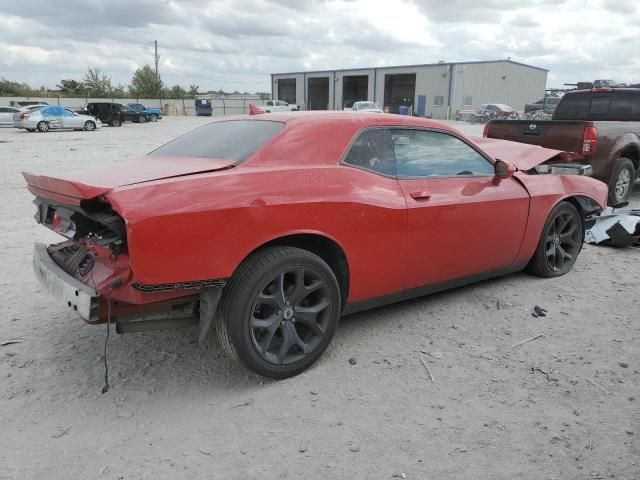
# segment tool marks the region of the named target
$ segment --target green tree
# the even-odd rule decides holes
[[[97,98],[110,96],[113,90],[111,80],[107,75],[101,75],[100,68],[89,68],[87,73],[83,76],[83,83],[86,90],[86,95]]]
[[[189,97],[196,97],[198,94],[199,86],[196,84],[192,84],[189,86],[188,93]]]
[[[161,80],[149,65],[145,65],[144,67],[137,69],[134,73],[130,84],[128,88],[130,94],[138,98],[157,98],[162,92],[163,85]]]
[[[175,86],[172,86],[169,92],[170,97],[167,98],[169,98],[182,99],[186,97],[187,93],[187,92],[182,86],[178,85],[173,85]]]
[[[79,95],[84,95],[84,86],[82,83],[72,79],[62,79],[57,87],[62,95],[70,96]]]
[[[34,94],[39,95],[39,92],[34,92],[28,84],[8,80],[3,77],[0,77],[0,96],[33,96]]]

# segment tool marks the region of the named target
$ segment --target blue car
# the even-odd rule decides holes
[[[148,121],[155,122],[162,118],[162,114],[160,109],[156,108],[147,108],[143,105],[138,103],[128,103],[127,106],[136,112],[141,113],[145,115]]]

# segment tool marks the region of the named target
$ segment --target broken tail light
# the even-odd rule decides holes
[[[585,156],[589,156],[594,153],[597,145],[597,128],[593,126],[586,126],[583,134],[582,149],[581,153]]]

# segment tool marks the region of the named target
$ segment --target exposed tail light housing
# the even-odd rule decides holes
[[[483,132],[483,137],[488,137],[488,133],[490,122],[487,122],[484,127]]]
[[[581,152],[583,156],[588,156],[592,155],[595,151],[597,144],[597,128],[593,126],[586,126],[584,130],[582,144],[582,150]]]

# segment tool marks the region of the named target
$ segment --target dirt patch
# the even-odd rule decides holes
[[[264,381],[234,367],[219,350],[212,334],[206,348],[199,347],[197,329],[110,336],[111,391],[102,396],[104,326],[86,326],[40,288],[31,272],[32,242],[58,240],[33,220],[34,208],[19,171],[65,171],[92,164],[115,163],[146,152],[185,131],[207,122],[206,118],[165,118],[161,122],[79,133],[28,133],[10,129],[0,129],[0,140],[11,143],[0,149],[0,224],[3,310],[0,316],[0,478],[96,478],[127,479],[224,478],[239,479],[304,478],[515,479],[637,478],[640,474],[640,308],[639,250],[586,246],[570,275],[547,281],[519,274],[344,318],[331,347],[317,365],[300,376],[281,382]],[[531,316],[535,304],[546,310],[546,316]],[[640,188],[636,188],[633,204],[640,207]]]

